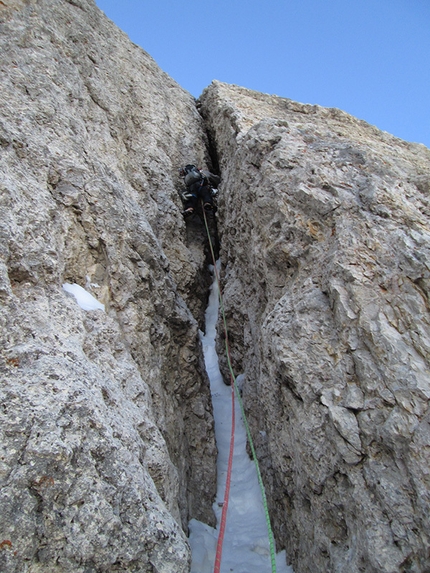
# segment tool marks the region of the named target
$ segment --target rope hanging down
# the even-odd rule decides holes
[[[243,403],[232,366],[229,344],[227,324],[220,281],[206,215],[204,208],[202,208],[206,230],[213,262],[215,276],[218,286],[220,308],[223,320],[226,356],[230,374],[232,391],[232,426],[226,484],[221,518],[220,529],[218,537],[214,569],[214,573],[220,573],[222,550],[225,531],[227,514],[230,491],[234,444],[235,408],[234,403],[235,394],[240,407],[242,419],[244,423],[249,444],[256,469],[258,481],[260,487],[264,509],[268,533],[272,573],[276,573],[276,552],[265,490],[250,430],[245,413]]]

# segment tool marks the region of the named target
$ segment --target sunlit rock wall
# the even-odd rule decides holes
[[[189,551],[183,530],[191,516],[212,523],[216,457],[208,383],[203,371],[196,318],[200,319],[206,296],[204,249],[187,235],[178,194],[178,166],[188,161],[206,165],[206,143],[194,99],[158,68],[154,61],[113,25],[90,0],[0,1],[1,38],[0,183],[0,326],[1,351],[0,466],[0,571],[5,572],[153,571],[178,573],[188,571]],[[79,283],[105,304],[106,311],[83,311],[61,287],[64,282]]]
[[[373,573],[430,570],[430,472],[429,362],[430,340],[429,309],[430,247],[430,151],[422,146],[401,141],[336,109],[323,109],[215,82],[204,93],[200,103],[218,151],[223,177],[219,203],[225,305],[236,372],[245,374],[243,393],[266,483],[278,544],[285,547],[297,573],[340,571]]]

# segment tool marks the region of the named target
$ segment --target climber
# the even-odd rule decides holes
[[[213,192],[212,185],[216,188],[220,181],[219,176],[213,174],[206,170],[200,170],[195,165],[189,164],[179,170],[179,175],[184,178],[186,188],[180,193],[184,204],[183,216],[186,218],[194,214],[199,200],[202,200],[204,210],[212,215],[215,211],[213,199]]]

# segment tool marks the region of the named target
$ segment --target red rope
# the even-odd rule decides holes
[[[232,469],[234,448],[235,430],[235,420],[234,389],[232,383],[232,420],[229,457],[228,463],[226,483],[220,526],[220,528],[217,543],[216,553],[214,567],[214,573],[220,573],[221,561],[226,523],[230,492]]]

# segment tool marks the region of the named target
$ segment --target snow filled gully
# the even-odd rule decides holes
[[[246,430],[240,414],[240,408],[235,397],[235,443],[231,481],[231,486],[222,554],[220,573],[269,573],[273,571],[271,560],[268,533],[264,508],[255,465],[246,452]],[[194,519],[189,522],[189,538],[192,554],[191,573],[212,573],[214,569],[215,556],[227,475],[231,430],[232,406],[231,387],[224,384],[220,371],[215,346],[216,333],[219,305],[219,291],[215,275],[205,316],[206,334],[201,333],[206,368],[210,382],[215,424],[215,432],[218,451],[217,468],[217,496],[213,506],[217,521],[217,530]],[[287,566],[285,552],[276,555],[276,573],[292,573],[293,569]],[[240,375],[237,379],[240,385]]]

